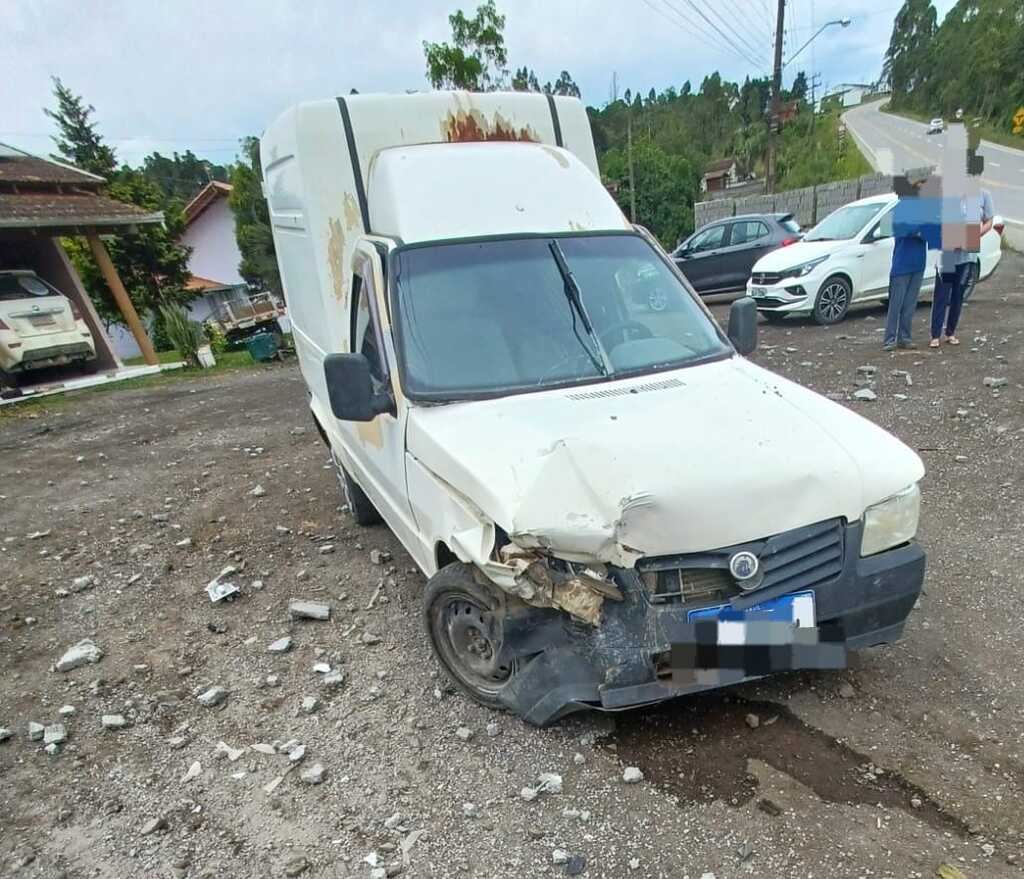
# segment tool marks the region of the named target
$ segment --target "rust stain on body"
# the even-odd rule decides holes
[[[371,445],[379,449],[383,447],[383,442],[382,431],[380,421],[381,415],[369,422],[357,422],[357,435],[361,442]]]
[[[442,135],[447,142],[481,142],[490,141],[539,142],[539,135],[528,125],[517,128],[512,122],[496,112],[489,118],[477,109],[460,110],[449,112],[441,124]]]
[[[328,241],[328,264],[334,296],[341,305],[345,305],[347,292],[346,273],[344,265],[345,241],[345,235],[341,222],[337,219],[330,219],[328,226],[329,230]]]

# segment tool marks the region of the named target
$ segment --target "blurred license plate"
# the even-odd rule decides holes
[[[29,317],[29,320],[32,325],[36,327],[50,326],[56,323],[54,317],[50,315],[34,315]]]
[[[729,605],[706,608],[690,611],[688,615],[688,622],[713,621],[718,623],[718,644],[747,644],[749,623],[780,623],[795,628],[814,628],[815,622],[814,592],[802,592],[782,596],[744,610],[735,610]],[[754,626],[755,631],[762,627]]]
[[[763,287],[751,287],[751,296],[756,298],[757,297],[762,297],[767,295],[767,289]]]

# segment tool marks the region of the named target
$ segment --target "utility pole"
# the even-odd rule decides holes
[[[776,161],[775,126],[779,124],[780,108],[780,95],[782,75],[782,55],[784,28],[785,0],[778,0],[776,33],[775,34],[773,85],[769,123],[768,142],[768,155],[766,181],[766,192],[769,194],[774,192],[776,172]]]
[[[814,73],[811,77],[811,100],[810,104],[811,112],[811,124],[810,128],[812,137],[814,133],[816,113],[816,104],[815,99],[816,87],[820,79],[820,74]]]
[[[631,223],[636,223],[636,200],[633,157],[632,144],[632,138],[631,107],[627,116],[627,145],[628,168],[630,191],[630,219]]]

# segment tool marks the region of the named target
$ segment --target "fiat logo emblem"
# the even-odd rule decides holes
[[[748,551],[741,551],[732,555],[729,561],[729,571],[741,589],[749,590],[755,587],[760,582],[760,563],[756,555]]]

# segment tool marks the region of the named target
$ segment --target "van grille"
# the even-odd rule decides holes
[[[718,591],[722,591],[722,573],[731,585],[728,573],[729,560],[734,553],[742,549],[751,551],[759,558],[764,574],[762,582],[750,595],[770,589],[775,595],[825,584],[839,576],[843,568],[845,545],[843,519],[831,519],[814,525],[802,527],[761,540],[702,553],[646,558],[637,563],[637,569],[647,582],[651,582],[650,573],[684,570],[692,574],[703,570],[717,575]],[[680,597],[686,602],[686,587],[679,590]],[[733,596],[739,591],[734,587],[730,592]],[[659,576],[658,583],[664,583],[664,578]]]

